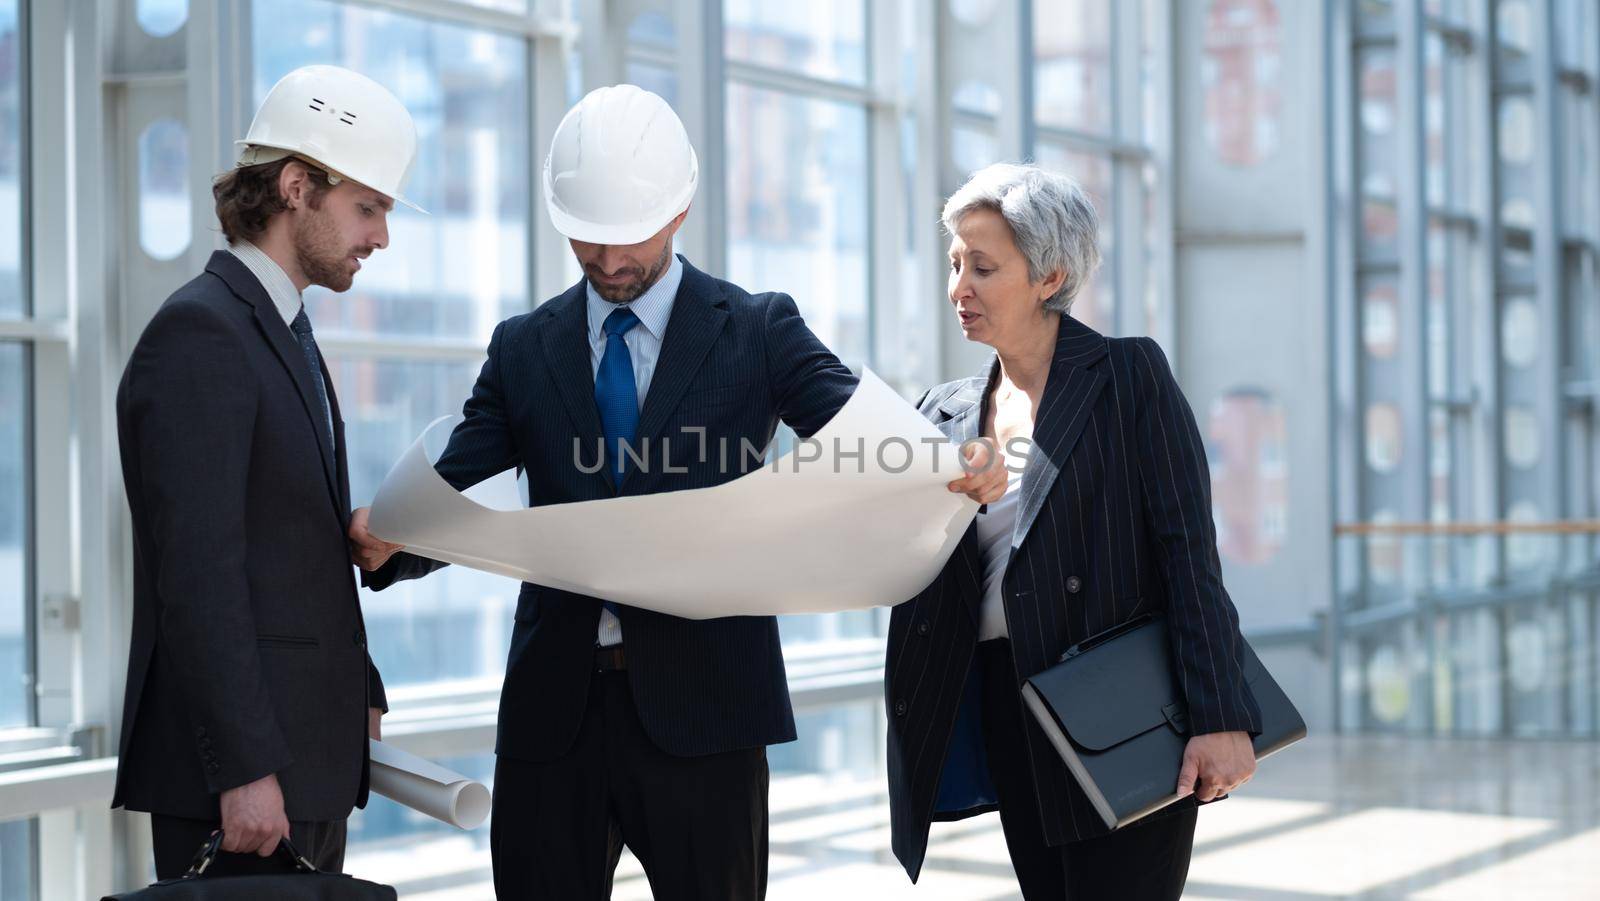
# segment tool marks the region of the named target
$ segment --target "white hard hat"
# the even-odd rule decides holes
[[[594,90],[569,111],[558,126],[544,165],[543,182],[548,211],[555,228],[567,237],[584,242],[611,245],[632,245],[650,238],[691,205],[698,184],[698,161],[682,122],[662,97],[628,83]]]
[[[334,184],[344,176],[421,212],[425,211],[401,195],[416,156],[417,132],[409,112],[391,92],[370,78],[344,68],[311,64],[288,73],[271,89],[255,115],[246,138],[235,142],[241,149],[238,167],[272,162],[294,155],[328,168]]]

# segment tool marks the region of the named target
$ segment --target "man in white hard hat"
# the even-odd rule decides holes
[[[242,142],[237,167],[215,181],[216,214],[229,246],[212,255],[203,273],[170,296],[145,328],[128,361],[116,399],[121,456],[134,533],[134,617],[114,805],[151,813],[156,871],[161,879],[179,876],[219,826],[221,853],[207,873],[282,872],[282,862],[269,860],[284,839],[320,869],[338,872],[343,862],[346,817],[368,796],[367,736],[376,737],[386,703],[380,678],[369,657],[346,536],[350,512],[345,440],[335,390],[301,300],[310,284],[346,291],[367,255],[388,245],[387,214],[398,200],[415,155],[417,135],[409,114],[392,94],[363,75],[327,65],[292,71],[269,92]]]
[[[857,380],[805,325],[791,297],[780,293],[754,294],[705,274],[672,252],[672,238],[688,213],[699,175],[696,156],[679,118],[661,98],[629,84],[595,90],[568,113],[557,129],[543,172],[547,209],[556,228],[568,237],[586,278],[533,311],[499,324],[464,416],[435,468],[459,489],[515,465],[525,469],[533,505],[556,504],[713,486],[757,468],[780,420],[805,437],[822,427],[850,397]],[[518,602],[500,708],[492,842],[496,892],[501,899],[571,901],[606,898],[622,846],[640,858],[656,899],[758,899],[766,887],[768,774],[765,747],[796,738],[776,619],[745,616],[695,622],[535,584],[523,584]],[[439,567],[372,536],[359,509],[350,532],[367,585],[380,589]],[[615,546],[620,565],[630,548]]]

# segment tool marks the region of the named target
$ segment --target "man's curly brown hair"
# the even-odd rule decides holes
[[[273,162],[232,169],[215,180],[213,187],[217,218],[228,242],[254,241],[264,233],[272,217],[288,208],[278,188],[283,169],[292,162],[302,164],[310,174],[311,192],[307,200],[313,209],[319,209],[323,195],[332,187],[326,172],[295,157],[288,157]]]

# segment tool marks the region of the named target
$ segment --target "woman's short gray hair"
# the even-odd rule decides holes
[[[1027,261],[1030,282],[1037,282],[1059,269],[1066,273],[1061,288],[1044,303],[1046,309],[1067,314],[1085,283],[1101,263],[1098,241],[1098,216],[1089,198],[1073,178],[1032,165],[997,163],[977,171],[946,202],[941,217],[945,230],[952,235],[964,216],[978,209],[990,209],[1000,214],[1012,230],[1016,245]]]

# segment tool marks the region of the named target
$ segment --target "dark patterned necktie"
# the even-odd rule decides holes
[[[298,340],[307,364],[324,417],[325,431],[319,431],[319,439],[325,442],[325,448],[331,457],[333,450],[333,427],[330,402],[322,372],[318,350],[304,306],[302,306],[292,323],[291,328]]]

